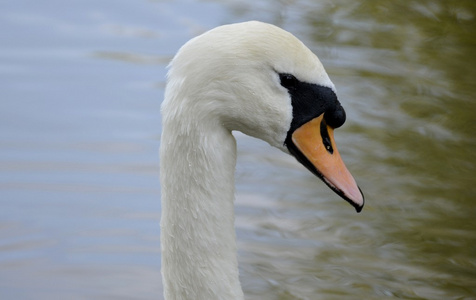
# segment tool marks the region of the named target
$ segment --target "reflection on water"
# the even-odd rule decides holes
[[[0,206],[0,299],[85,299],[161,299],[159,238],[160,194],[157,177],[157,153],[160,130],[159,106],[162,97],[166,62],[187,39],[204,30],[225,23],[254,19],[275,23],[295,33],[319,55],[337,87],[339,97],[347,111],[349,121],[335,133],[339,149],[366,196],[367,205],[359,215],[292,159],[256,140],[237,133],[239,148],[236,215],[241,280],[248,299],[472,299],[476,293],[476,225],[473,199],[476,195],[476,123],[474,119],[476,87],[475,26],[476,8],[475,1],[336,1],[332,2],[298,1],[148,1],[141,2],[109,1],[68,4],[51,0],[47,6],[31,1],[10,3],[0,13],[3,43],[0,47]]]

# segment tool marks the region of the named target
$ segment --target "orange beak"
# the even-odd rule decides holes
[[[298,158],[304,165],[319,177],[333,190],[356,208],[357,212],[361,211],[364,205],[364,198],[362,193],[351,174],[346,167],[337,149],[333,135],[334,129],[326,124],[323,113],[319,116],[304,124],[293,132],[291,137],[292,141],[303,157]]]

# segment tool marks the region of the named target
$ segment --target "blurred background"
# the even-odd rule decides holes
[[[0,299],[163,299],[160,270],[160,195],[158,151],[161,131],[160,106],[163,96],[167,64],[181,45],[191,38],[218,25],[254,19],[276,24],[298,36],[322,61],[337,88],[339,98],[347,112],[347,123],[335,133],[339,150],[366,196],[366,206],[360,215],[292,158],[260,141],[237,133],[239,156],[236,174],[236,218],[241,282],[248,299],[476,299],[476,28],[476,2],[472,0],[439,1],[435,0],[410,1],[368,0],[353,1],[269,0],[178,1],[154,0],[106,0],[58,1],[11,0],[0,2]]]

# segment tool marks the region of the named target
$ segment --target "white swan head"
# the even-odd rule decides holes
[[[181,48],[171,63],[162,111],[164,123],[187,118],[187,122],[178,122],[174,125],[176,131],[185,131],[195,124],[204,123],[222,127],[229,131],[236,130],[261,139],[273,146],[293,155],[312,172],[320,178],[334,191],[360,211],[364,204],[364,198],[354,179],[343,163],[337,150],[333,136],[334,129],[341,126],[345,120],[345,113],[336,96],[334,86],[318,58],[301,42],[291,34],[273,25],[254,21],[218,27],[191,40]]]

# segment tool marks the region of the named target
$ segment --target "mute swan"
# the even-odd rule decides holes
[[[236,159],[236,142],[231,132],[236,130],[263,140],[287,153],[294,155],[303,165],[320,178],[333,190],[360,211],[364,204],[363,195],[341,159],[333,138],[333,131],[345,122],[345,113],[337,99],[334,86],[317,57],[293,35],[273,25],[253,21],[218,27],[190,40],[178,52],[170,64],[164,102],[161,107],[163,127],[160,150],[160,175],[162,194],[161,241],[163,282],[165,299],[211,300],[216,299],[245,299],[239,281],[234,224],[234,174]]]

